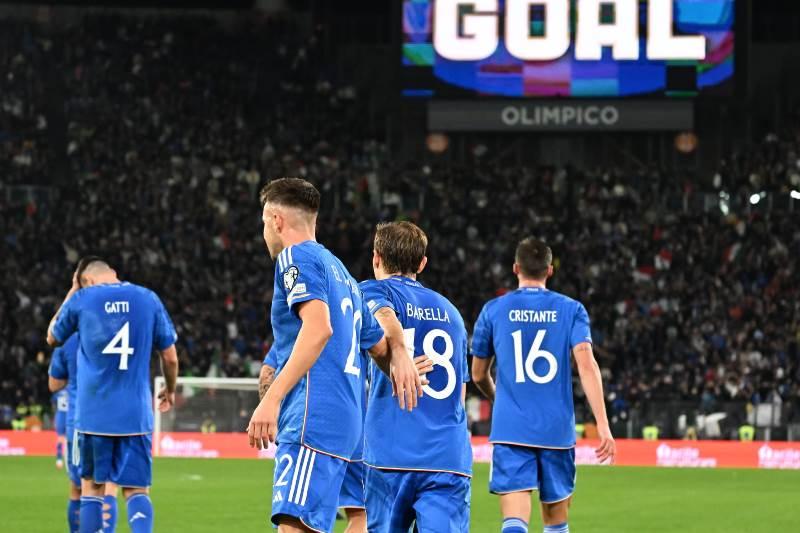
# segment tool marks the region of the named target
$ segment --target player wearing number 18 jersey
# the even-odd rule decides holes
[[[464,406],[465,384],[469,378],[467,359],[467,333],[460,313],[446,298],[415,280],[425,266],[427,238],[420,228],[409,222],[379,224],[375,238],[373,264],[376,280],[360,283],[368,305],[388,334],[405,335],[409,359],[415,354],[425,354],[433,364],[417,410],[409,414],[387,407],[393,402],[391,382],[374,368],[371,374],[367,408],[365,453],[367,517],[370,533],[385,533],[408,531],[414,520],[419,533],[463,532],[469,530],[470,480],[472,472],[472,456]]]
[[[153,528],[153,513],[148,491],[151,481],[151,435],[153,428],[153,408],[150,386],[150,360],[153,348],[160,353],[168,390],[162,393],[161,411],[167,410],[174,401],[174,389],[178,363],[174,345],[177,335],[165,308],[155,293],[143,287],[119,281],[114,270],[100,259],[85,263],[73,279],[73,287],[52,322],[48,335],[48,343],[59,344],[78,331],[80,344],[77,369],[77,446],[82,482],[80,533],[94,533],[102,529],[102,507],[105,482],[121,485],[127,500],[128,520],[133,533],[151,532]]]
[[[517,246],[514,271],[519,280],[519,289],[486,303],[476,323],[472,342],[473,378],[476,384],[494,403],[490,441],[494,445],[489,489],[500,496],[504,533],[525,533],[530,515],[530,492],[538,489],[546,533],[568,533],[567,512],[575,481],[575,428],[570,357],[574,353],[582,384],[596,419],[601,440],[598,457],[602,461],[613,458],[614,444],[609,428],[604,405],[600,372],[592,354],[589,316],[581,303],[545,288],[546,279],[552,275],[552,252],[543,242],[528,238]],[[497,387],[489,372],[492,357],[497,358]]]

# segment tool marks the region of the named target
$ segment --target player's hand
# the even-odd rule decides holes
[[[168,392],[165,387],[161,389],[158,395],[158,410],[162,413],[166,413],[174,406],[175,402],[175,392]]]
[[[616,451],[616,446],[615,441],[611,433],[610,429],[607,427],[599,430],[600,444],[595,450],[598,461],[602,464],[613,464],[615,459]]]
[[[425,375],[433,370],[433,363],[431,359],[426,355],[421,355],[414,358],[415,365],[421,381],[422,386],[427,386],[430,382]]]
[[[264,449],[268,448],[271,442],[275,442],[277,435],[277,427],[280,410],[280,402],[274,400],[268,391],[255,410],[252,416],[247,429],[250,446],[259,449]]]
[[[421,378],[414,361],[406,355],[402,354],[392,358],[390,373],[393,386],[393,390],[397,395],[400,408],[411,411],[418,405],[418,399],[423,394]]]

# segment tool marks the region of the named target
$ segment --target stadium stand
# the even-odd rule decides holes
[[[325,198],[318,236],[362,279],[370,274],[371,228],[380,220],[405,218],[417,221],[430,235],[431,263],[421,280],[451,298],[471,322],[486,299],[511,287],[512,242],[531,232],[553,244],[558,268],[552,287],[583,300],[592,315],[597,353],[608,386],[607,400],[615,425],[634,418],[675,435],[674,422],[691,405],[692,418],[723,411],[730,422],[716,436],[731,436],[759,406],[769,406],[776,426],[800,419],[800,235],[794,214],[769,198],[800,188],[800,129],[777,132],[720,162],[718,174],[707,180],[651,169],[629,170],[519,167],[477,155],[468,168],[453,164],[404,166],[392,161],[386,146],[366,132],[355,88],[329,73],[317,33],[268,18],[252,20],[231,30],[210,19],[139,19],[93,15],[63,33],[46,36],[34,27],[1,27],[0,54],[5,76],[0,81],[0,235],[0,427],[10,427],[19,406],[48,405],[45,324],[69,282],[70,270],[82,253],[105,254],[124,278],[151,287],[163,296],[178,329],[181,369],[189,376],[256,376],[271,339],[267,307],[271,297],[272,266],[263,250],[257,194],[260,183],[275,176],[300,175],[316,181]],[[47,115],[64,121],[63,135],[46,134]],[[749,199],[764,190],[767,200],[755,205]],[[55,80],[64,91],[49,90],[43,80]],[[52,180],[63,184],[55,189],[38,189]]]

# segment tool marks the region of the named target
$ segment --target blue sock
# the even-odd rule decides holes
[[[138,493],[127,499],[127,506],[128,522],[132,533],[152,533],[153,529],[153,510],[152,503],[148,495],[143,493]]]
[[[569,527],[567,522],[565,522],[560,524],[548,526],[545,526],[543,532],[546,533],[569,533]]]
[[[80,497],[80,506],[79,533],[102,533],[102,509],[103,501],[101,497],[87,496]]]
[[[104,495],[103,516],[103,533],[113,533],[115,532],[117,516],[117,498],[112,495]]]
[[[81,505],[80,500],[71,500],[71,498],[68,502],[67,511],[67,516],[69,531],[71,533],[79,533],[79,523],[80,509]]]
[[[519,518],[504,518],[502,526],[502,533],[528,533],[528,526],[527,522]]]
[[[58,442],[57,440],[56,453],[56,459],[59,460],[63,460],[64,457],[63,452],[63,442],[59,440]]]

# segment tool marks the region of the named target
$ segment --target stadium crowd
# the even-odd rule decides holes
[[[333,77],[318,33],[266,18],[251,20],[231,31],[208,19],[155,20],[92,16],[70,30],[45,38],[32,29],[4,34],[0,40],[2,108],[0,112],[0,255],[2,259],[0,308],[0,426],[6,428],[18,404],[48,404],[44,331],[67,286],[76,259],[89,252],[106,256],[123,278],[153,288],[162,296],[178,330],[182,374],[200,376],[255,376],[271,340],[268,307],[272,294],[272,266],[263,244],[257,192],[261,183],[275,176],[300,175],[315,181],[325,198],[317,238],[343,259],[357,278],[371,275],[371,231],[377,221],[404,217],[416,221],[428,232],[430,265],[420,280],[453,299],[470,325],[486,300],[514,286],[510,270],[515,241],[532,233],[549,241],[557,259],[551,287],[583,301],[593,319],[593,336],[605,379],[611,416],[623,420],[631,409],[654,400],[685,400],[710,413],[726,402],[794,404],[787,416],[800,417],[800,230],[795,212],[751,209],[734,202],[762,190],[783,194],[800,186],[800,136],[797,131],[774,135],[721,163],[718,175],[704,183],[650,170],[635,172],[517,167],[477,155],[469,166],[420,162],[410,167],[393,164],[386,147],[364,130],[356,89]],[[12,202],[11,185],[40,185],[55,160],[42,132],[48,125],[42,110],[54,105],[40,82],[54,71],[62,81],[68,171],[49,201]],[[733,206],[725,211],[687,208],[686,197],[699,189],[730,194]]]

